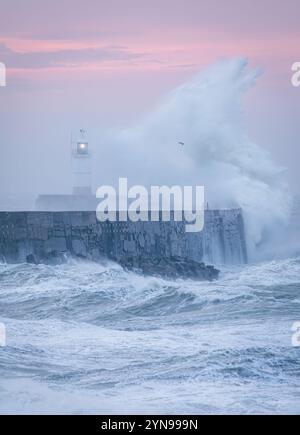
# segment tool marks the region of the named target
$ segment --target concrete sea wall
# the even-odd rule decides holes
[[[242,210],[205,210],[205,227],[201,233],[186,233],[184,222],[108,222],[101,223],[97,221],[95,212],[90,211],[84,212],[0,212],[0,260],[11,262],[47,262],[67,254],[96,260],[104,256],[122,263],[127,257],[160,258],[169,258],[174,257],[192,260],[209,264],[242,264],[247,262],[247,255]]]

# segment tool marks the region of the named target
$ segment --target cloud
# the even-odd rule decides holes
[[[92,47],[82,48],[58,49],[55,51],[50,51],[18,52],[9,48],[5,44],[0,44],[0,59],[6,64],[8,68],[17,69],[35,69],[65,67],[80,67],[86,64],[101,63],[108,61],[122,62],[126,62],[140,59],[146,56],[145,53],[134,52],[124,47],[116,46]]]

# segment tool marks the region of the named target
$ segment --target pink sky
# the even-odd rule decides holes
[[[10,77],[32,77],[36,82],[35,69],[43,69],[39,79],[51,79],[51,75],[56,73],[57,68],[69,74],[71,69],[82,73],[108,71],[120,75],[125,71],[132,70],[147,71],[171,69],[194,71],[222,56],[230,56],[243,55],[267,68],[272,66],[273,74],[285,72],[286,63],[297,56],[297,44],[299,40],[299,29],[298,22],[300,6],[298,0],[291,0],[284,2],[277,0],[265,0],[253,2],[242,0],[214,0],[210,1],[188,0],[184,2],[176,0],[156,0],[149,2],[138,0],[112,0],[108,1],[90,0],[84,1],[72,0],[51,1],[26,0],[1,1],[0,34],[0,56],[7,64]]]
[[[8,71],[7,88],[1,90],[0,122],[5,139],[10,143],[11,155],[22,154],[21,132],[25,132],[33,138],[37,135],[36,122],[42,127],[45,135],[55,122],[64,124],[68,135],[70,127],[80,122],[92,129],[96,125],[112,126],[135,122],[140,114],[152,109],[166,92],[188,79],[202,68],[221,57],[244,56],[248,58],[251,66],[261,67],[264,72],[256,90],[249,96],[248,113],[249,130],[254,137],[274,153],[274,158],[289,168],[291,181],[296,185],[298,173],[295,162],[295,154],[299,153],[295,144],[299,133],[293,121],[299,102],[299,92],[290,87],[291,64],[299,59],[300,20],[300,0],[259,0],[250,2],[245,0],[154,0],[150,2],[142,0],[43,0],[1,0],[0,21],[0,61],[5,63]],[[274,135],[265,129],[266,124],[273,124]],[[20,128],[13,132],[8,127],[17,124]],[[284,139],[288,152],[280,146]],[[39,138],[40,147],[43,141]]]

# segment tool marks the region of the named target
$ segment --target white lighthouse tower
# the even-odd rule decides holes
[[[67,194],[61,193],[57,194],[43,194],[39,195],[36,201],[36,210],[41,211],[92,211],[96,210],[97,204],[96,196],[92,194],[92,158],[86,131],[81,129],[76,140],[71,139],[72,188],[72,194]]]
[[[83,128],[80,131],[79,139],[74,142],[73,139],[71,140],[72,150],[72,166],[73,188],[73,195],[80,196],[88,196],[92,195],[92,179],[91,158],[91,154],[88,141],[87,140],[87,133]]]

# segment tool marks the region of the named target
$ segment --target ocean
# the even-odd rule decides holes
[[[300,348],[292,346],[292,325],[300,319],[300,257],[238,267],[223,268],[219,280],[214,282],[201,282],[185,280],[167,280],[124,271],[119,265],[108,262],[102,264],[73,260],[57,266],[24,264],[14,265],[0,264],[0,320],[6,327],[7,338],[5,347],[0,347],[0,413],[111,414],[259,414],[300,413]]]

